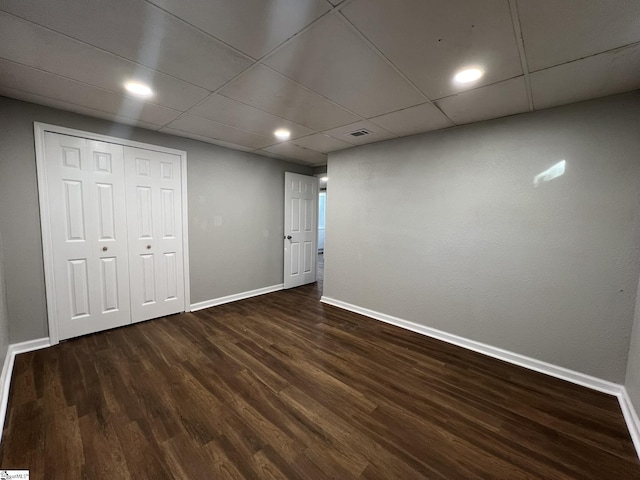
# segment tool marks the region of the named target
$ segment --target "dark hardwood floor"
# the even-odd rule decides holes
[[[32,479],[225,479],[229,478],[378,479],[521,479],[640,479],[640,466],[616,399],[320,303],[316,284],[84,337],[16,357],[6,426],[0,450],[0,467],[30,469]]]

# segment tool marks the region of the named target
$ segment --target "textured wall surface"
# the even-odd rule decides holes
[[[624,383],[639,271],[640,219],[640,96],[639,92],[409,137],[331,153],[328,166],[329,186],[325,256],[325,296],[441,330],[618,383]]]
[[[636,411],[640,416],[640,284],[639,282],[636,300],[634,325],[631,338],[631,342],[628,361],[625,386],[632,401]]]
[[[9,343],[9,331],[8,314],[6,306],[5,280],[4,271],[2,237],[2,236],[0,233],[0,372],[3,368],[7,350]]]
[[[36,175],[33,122],[41,122],[183,150],[187,151],[191,299],[193,303],[283,283],[283,242],[284,171],[312,174],[313,169],[265,157],[235,151],[196,141],[131,127],[28,103],[0,97],[0,228],[4,241],[5,268],[10,341],[14,343],[48,336],[42,250]]]

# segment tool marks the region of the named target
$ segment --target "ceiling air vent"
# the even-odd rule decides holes
[[[347,133],[348,136],[356,137],[359,137],[371,134],[372,132],[366,129],[360,129],[355,131]]]

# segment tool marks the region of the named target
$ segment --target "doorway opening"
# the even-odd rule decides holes
[[[327,190],[328,177],[324,173],[317,175],[319,178],[318,209],[318,244],[317,267],[317,280],[319,293],[322,294],[324,271],[324,251],[325,243],[326,221],[326,212]]]
[[[325,235],[326,221],[325,223],[326,207],[326,188],[323,192],[322,189],[319,193],[318,206],[318,254],[324,254]]]

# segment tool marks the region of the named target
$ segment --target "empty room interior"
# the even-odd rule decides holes
[[[0,477],[42,479],[330,479],[640,479],[640,1],[621,0],[0,0]]]

